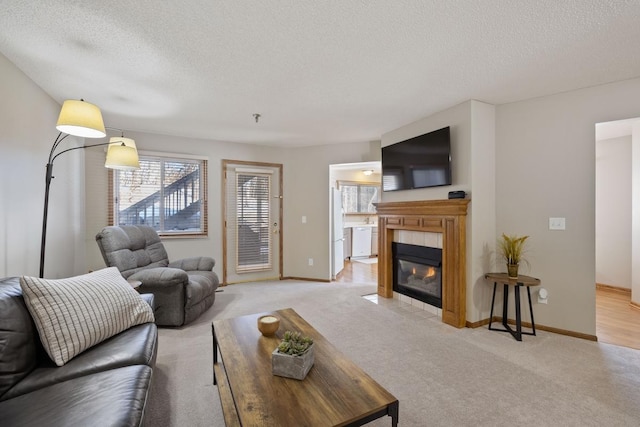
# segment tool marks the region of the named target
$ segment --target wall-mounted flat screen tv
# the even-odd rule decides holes
[[[382,177],[383,191],[392,191],[451,185],[452,181],[450,146],[450,128],[446,127],[441,129],[431,132],[403,141],[382,148]]]

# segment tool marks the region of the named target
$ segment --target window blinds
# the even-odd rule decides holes
[[[236,236],[237,244],[236,269],[237,273],[272,269],[272,255],[270,226],[271,222],[270,213],[270,199],[271,175],[237,171],[235,183],[236,209]]]

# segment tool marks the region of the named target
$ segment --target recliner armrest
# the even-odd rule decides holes
[[[181,269],[187,271],[212,271],[215,264],[214,258],[201,256],[202,257],[191,257],[178,260],[169,263],[169,267]]]
[[[144,269],[137,272],[126,278],[129,280],[137,280],[142,282],[142,286],[173,286],[179,284],[187,284],[189,280],[187,273],[183,269],[163,267]]]

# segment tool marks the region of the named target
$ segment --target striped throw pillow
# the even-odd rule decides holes
[[[154,321],[153,310],[120,274],[117,268],[111,267],[80,276],[62,279],[52,280],[23,276],[20,281],[26,305],[34,321],[44,348],[56,365],[62,366],[74,357],[89,348],[135,325]]]

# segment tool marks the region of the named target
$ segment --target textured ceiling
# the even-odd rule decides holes
[[[156,133],[279,146],[294,146],[377,140],[384,133],[464,101],[474,99],[494,104],[501,104],[640,76],[640,0],[404,0],[354,1],[280,0],[276,1],[210,0],[159,1],[155,0],[72,1],[54,0],[1,0],[0,5],[0,51],[58,102],[71,98],[83,98],[100,106],[108,126]],[[254,121],[253,112],[262,114],[259,124]]]

